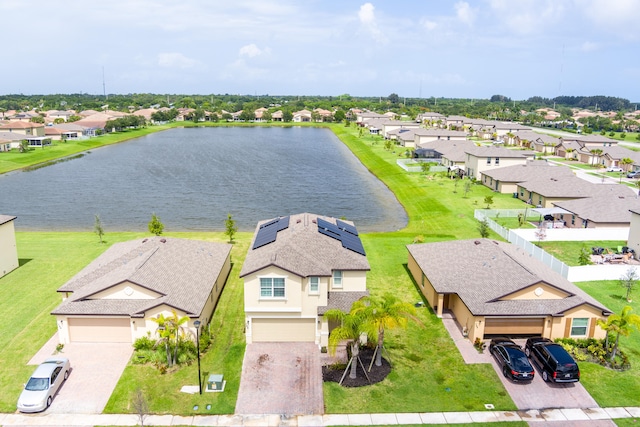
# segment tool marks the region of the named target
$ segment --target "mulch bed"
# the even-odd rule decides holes
[[[347,373],[342,383],[343,387],[360,387],[369,385],[380,382],[385,379],[391,370],[391,365],[383,356],[382,361],[382,366],[378,367],[374,363],[371,368],[371,371],[367,372],[370,382],[367,379],[360,363],[358,363],[357,370],[357,377],[354,379],[349,378],[349,373]],[[323,381],[328,382],[334,382],[339,383],[345,370],[346,365],[333,365],[323,366],[322,371],[323,377]],[[365,348],[360,350],[359,357],[367,371],[375,349]]]

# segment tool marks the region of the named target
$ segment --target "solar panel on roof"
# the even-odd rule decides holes
[[[276,219],[270,221],[263,224],[259,227],[260,229],[268,227],[274,224],[279,222],[280,218],[276,218]]]
[[[280,219],[278,222],[278,231],[284,230],[285,229],[289,227],[290,216],[285,216],[287,217],[280,218]]]
[[[266,245],[275,241],[277,237],[277,232],[288,228],[289,224],[290,216],[279,218],[270,221],[260,226],[253,245],[252,249],[256,249],[262,246]]]
[[[357,230],[354,226],[344,222],[340,220],[336,220],[337,226],[340,229],[346,231],[351,234],[357,236],[358,236],[358,234]]]

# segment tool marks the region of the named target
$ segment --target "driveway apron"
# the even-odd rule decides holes
[[[71,343],[66,345],[58,355],[66,357],[70,360],[71,368],[70,376],[60,388],[50,408],[43,413],[90,414],[102,413],[123,371],[131,357],[133,350],[132,343]],[[29,364],[38,364],[55,353],[55,346],[57,342],[57,334],[30,360]]]
[[[324,407],[320,353],[317,345],[313,343],[288,343],[266,342],[248,344],[245,353],[241,380],[235,412],[239,414],[283,414],[288,416],[299,415],[320,415],[324,413]]]

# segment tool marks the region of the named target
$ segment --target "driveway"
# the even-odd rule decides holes
[[[498,376],[504,385],[510,396],[519,410],[540,409],[571,408],[593,408],[600,407],[584,388],[580,382],[574,383],[555,384],[550,382],[546,383],[542,378],[541,373],[533,363],[536,374],[533,381],[529,383],[516,383],[504,377],[494,357],[491,356],[492,365]],[[524,347],[525,340],[513,339],[516,343]],[[487,342],[487,346],[485,352],[490,355]]]
[[[235,410],[236,414],[283,414],[288,416],[299,415],[320,415],[324,413],[324,406],[322,380],[321,354],[316,343],[292,343],[266,342],[248,344],[245,352],[240,386]]]
[[[71,366],[71,372],[69,378],[61,387],[50,408],[43,413],[96,414],[102,412],[133,352],[133,346],[129,343],[70,343],[65,346],[59,355],[69,358]],[[29,364],[37,365],[46,358],[54,354],[58,335],[54,335],[31,360]]]

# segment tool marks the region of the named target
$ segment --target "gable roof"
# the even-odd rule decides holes
[[[596,193],[592,197],[561,201],[552,203],[555,205],[570,212],[583,219],[598,223],[610,223],[629,224],[631,220],[631,211],[640,209],[640,200],[632,190],[623,185],[623,189],[629,189],[628,194],[624,195],[619,191],[609,193],[603,192]]]
[[[484,239],[470,239],[435,243],[407,245],[407,249],[438,293],[458,295],[473,315],[498,316],[540,316],[545,315],[560,316],[566,311],[583,304],[588,304],[607,314],[611,311],[566,279],[516,246],[511,244]],[[505,296],[540,283],[540,281],[564,291],[570,295],[564,299],[508,300],[500,300]]]
[[[5,215],[0,214],[0,225],[2,225],[9,222],[14,220],[18,217],[15,216]]]
[[[241,278],[268,267],[273,266],[303,277],[316,276],[331,276],[334,270],[371,270],[366,256],[344,247],[340,241],[318,231],[318,218],[335,225],[338,221],[334,218],[321,216],[309,213],[294,214],[289,217],[288,227],[278,231],[275,241],[254,248],[256,239],[261,226],[275,220],[271,219],[259,222],[240,274]],[[348,220],[342,222],[354,226]]]
[[[574,177],[574,174],[569,167],[553,165],[543,160],[529,160],[527,163],[482,171],[480,173],[498,181],[507,182],[524,182],[532,180],[542,180],[555,178],[558,179],[565,177]]]
[[[144,317],[144,311],[164,304],[182,311],[191,316],[199,316],[204,308],[213,287],[230,253],[232,246],[228,244],[182,239],[153,237],[114,244],[105,252],[58,289],[58,292],[72,292],[71,296],[55,309],[52,314],[61,314],[126,315],[134,317]],[[163,296],[155,299],[90,299],[91,296],[124,282],[130,282]]]
[[[472,155],[476,157],[489,157],[512,158],[527,158],[535,154],[529,151],[515,150],[508,149],[503,147],[491,146],[475,146],[468,148],[465,152]]]

